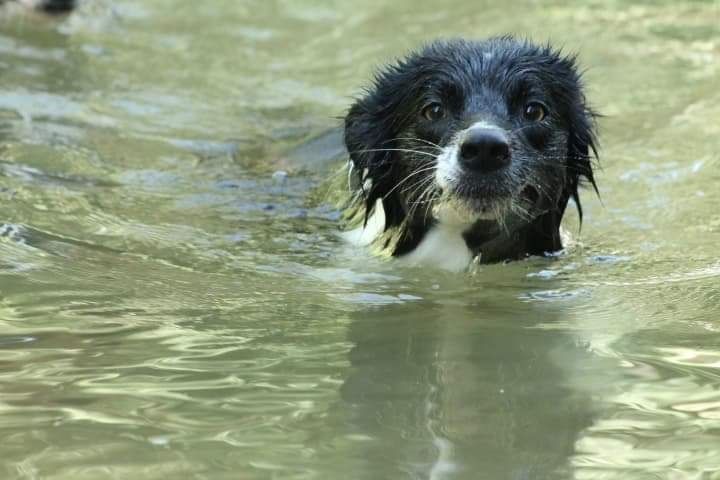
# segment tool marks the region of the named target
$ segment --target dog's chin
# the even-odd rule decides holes
[[[511,209],[513,199],[509,196],[505,197],[482,198],[463,196],[453,192],[442,196],[434,205],[432,211],[434,218],[442,224],[462,226],[473,224],[480,220],[493,221],[501,221]]]
[[[461,226],[474,224],[480,221],[503,223],[519,209],[529,216],[538,209],[540,202],[540,194],[536,188],[529,184],[525,184],[515,188],[510,187],[486,189],[477,186],[469,187],[461,185],[443,193],[433,207],[432,211],[435,219],[441,223]]]

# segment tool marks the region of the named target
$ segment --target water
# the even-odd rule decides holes
[[[664,1],[492,2],[453,0],[434,5],[406,0],[392,2],[246,1],[97,0],[61,22],[15,15],[0,23],[0,469],[0,479],[170,478],[227,479],[720,479],[720,155],[720,6],[717,1]],[[294,167],[313,158],[332,159],[327,144],[298,145],[335,124],[377,64],[438,35],[483,36],[510,31],[580,52],[593,105],[601,112],[602,203],[585,191],[586,218],[577,246],[564,256],[483,267],[468,276],[408,268],[363,257],[337,240],[335,211],[315,188],[331,169],[300,174]],[[566,227],[577,233],[577,216],[571,213]]]

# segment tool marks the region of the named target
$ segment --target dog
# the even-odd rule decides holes
[[[489,263],[557,252],[563,248],[560,225],[569,200],[573,199],[582,220],[579,187],[586,182],[598,191],[592,167],[597,157],[596,114],[587,103],[575,56],[567,56],[549,46],[505,36],[476,41],[457,39],[435,41],[378,71],[371,85],[353,103],[344,119],[344,140],[349,156],[349,179],[351,195],[347,205],[347,222],[357,226],[343,235],[354,244],[372,246],[376,252],[420,265],[430,265],[450,270],[464,270],[474,261]]]
[[[10,4],[10,3],[15,2],[28,9],[52,15],[59,15],[69,13],[76,7],[77,0],[0,0],[0,6],[6,3]]]

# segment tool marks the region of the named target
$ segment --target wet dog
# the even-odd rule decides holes
[[[349,155],[351,191],[350,218],[360,225],[345,235],[354,243],[374,246],[376,251],[414,263],[433,265],[452,270],[463,270],[474,260],[493,262],[562,250],[560,224],[569,200],[573,199],[582,218],[578,187],[585,181],[597,189],[593,174],[593,160],[596,155],[595,115],[587,103],[575,59],[549,47],[502,36],[484,41],[451,40],[434,42],[379,71],[370,87],[356,100],[345,117],[344,139]]]
[[[33,10],[53,15],[56,14],[63,14],[71,12],[76,6],[76,0],[0,0],[0,6],[6,3],[10,4],[14,2],[27,8]]]

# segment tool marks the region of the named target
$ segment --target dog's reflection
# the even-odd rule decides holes
[[[373,478],[484,479],[518,479],[564,478],[571,475],[567,467],[578,433],[591,422],[590,395],[570,386],[578,372],[591,367],[595,359],[576,339],[561,330],[536,328],[539,315],[545,324],[552,313],[535,305],[516,301],[509,307],[506,300],[495,305],[469,306],[427,305],[410,309],[408,305],[386,306],[370,315],[366,312],[357,315],[349,329],[349,339],[355,344],[349,356],[352,366],[341,391],[343,416],[349,420],[349,438],[356,438]]]

